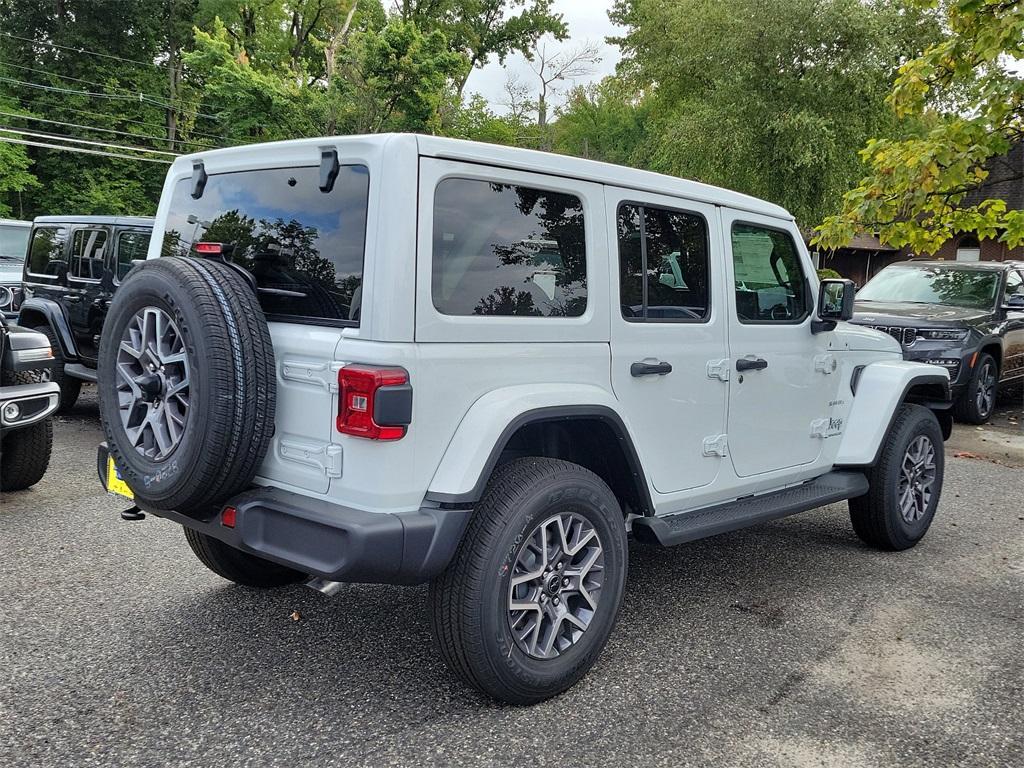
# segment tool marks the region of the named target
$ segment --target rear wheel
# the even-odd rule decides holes
[[[46,324],[33,328],[38,332],[43,333],[49,340],[55,362],[52,370],[47,371],[43,378],[57,383],[60,388],[60,404],[58,408],[59,413],[69,412],[79,397],[83,381],[67,375],[64,370],[66,361],[56,334],[50,325]]]
[[[430,585],[431,628],[448,666],[466,683],[495,698],[514,704],[533,704],[563,692],[581,679],[595,662],[611,633],[622,601],[627,565],[626,533],[622,513],[614,494],[599,477],[579,465],[546,458],[523,458],[504,465],[493,476],[449,568]]]
[[[880,549],[901,550],[911,548],[925,535],[933,519],[943,484],[944,458],[941,428],[935,416],[928,408],[906,403],[900,409],[888,435],[878,463],[868,471],[869,491],[863,496],[848,500],[850,515],[855,533],[865,542]]]
[[[302,579],[304,575],[297,571],[238,550],[215,538],[186,527],[184,531],[187,542],[200,561],[216,574],[226,579],[245,586],[264,588],[278,587],[294,583]]]
[[[986,353],[982,353],[977,360],[966,389],[956,401],[954,407],[958,420],[972,424],[985,424],[993,413],[997,395],[999,372],[998,365],[994,358]]]

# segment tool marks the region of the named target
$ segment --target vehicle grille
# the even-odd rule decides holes
[[[917,328],[897,326],[866,325],[869,327],[887,334],[896,340],[903,346],[909,346],[913,344],[917,337]]]

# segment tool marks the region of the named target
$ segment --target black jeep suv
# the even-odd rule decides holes
[[[77,399],[83,381],[96,381],[97,353],[101,329],[114,291],[132,266],[134,260],[145,259],[152,230],[152,219],[136,217],[80,216],[45,216],[36,218],[33,224],[23,276],[23,298],[19,316],[19,325],[36,329],[48,336],[57,362],[53,375],[61,390],[61,410],[71,409]]]
[[[857,293],[853,323],[869,326],[890,334],[901,344],[905,359],[941,365],[949,371],[958,420],[976,424],[985,423],[991,417],[999,384],[1024,378],[1024,262],[977,262],[909,261],[890,265],[877,274]]]

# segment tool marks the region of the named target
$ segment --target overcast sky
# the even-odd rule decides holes
[[[605,37],[619,33],[620,29],[612,24],[607,14],[614,0],[554,0],[554,9],[563,15],[568,28],[569,37],[563,42],[548,40],[548,51],[552,52],[590,42],[600,45],[602,59],[592,76],[578,80],[576,84],[584,84],[601,79],[608,74],[612,74],[619,59],[618,48],[604,43]],[[467,84],[466,93],[478,92],[488,101],[496,112],[503,114],[506,110],[497,103],[503,99],[503,88],[508,72],[517,73],[523,83],[532,85],[535,77],[525,60],[517,55],[508,58],[503,67],[495,59],[483,68],[473,70]],[[563,99],[559,96],[554,99],[554,103],[561,104]]]

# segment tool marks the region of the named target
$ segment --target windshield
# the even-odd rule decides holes
[[[986,309],[993,306],[999,282],[999,272],[961,269],[955,267],[935,266],[894,265],[884,269],[867,283],[856,295],[857,301],[923,303],[948,305],[966,308]]]
[[[28,226],[0,225],[0,259],[23,262],[26,254],[30,230]]]

